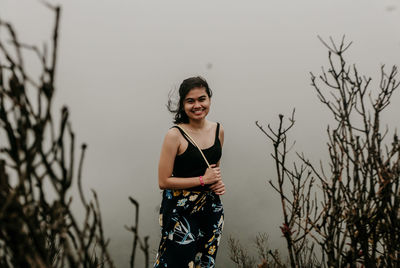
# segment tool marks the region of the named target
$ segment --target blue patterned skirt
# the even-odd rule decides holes
[[[220,239],[222,234],[224,219],[223,207],[219,196],[211,191],[168,190],[164,190],[160,211],[159,219],[161,228],[161,239],[154,267],[157,268],[162,267],[181,268],[215,267],[215,260]]]

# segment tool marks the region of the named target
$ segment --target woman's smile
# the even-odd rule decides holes
[[[210,99],[207,93],[206,92],[205,88],[201,87],[202,88],[194,88],[191,90],[189,92],[186,96],[184,103],[184,109],[188,117],[193,119],[196,120],[200,120],[206,117],[208,113],[210,106]]]
[[[201,115],[205,109],[203,107],[202,109],[194,110],[192,110],[192,114],[193,113],[196,115]]]

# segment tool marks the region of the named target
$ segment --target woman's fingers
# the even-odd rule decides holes
[[[217,176],[215,177],[220,177],[221,175],[221,173],[219,167],[217,168],[213,168],[214,174]]]
[[[225,194],[225,190],[224,190],[220,192],[215,192],[216,195],[221,195]]]
[[[213,191],[217,194],[221,194],[225,193],[225,185],[222,181],[218,181],[218,182],[211,185],[210,188]]]
[[[225,185],[222,181],[220,167],[215,167],[217,166],[213,164],[211,167],[213,171],[214,175],[214,184],[213,182],[210,186],[210,190],[212,190],[215,194],[219,195],[223,195],[225,192]]]
[[[224,187],[220,189],[219,189],[213,192],[215,192],[215,194],[219,195],[223,195],[225,192],[225,187]]]
[[[214,184],[219,181],[221,180],[221,175],[220,168],[218,167],[214,164],[210,165],[210,168],[207,169],[205,175],[204,174],[206,184]]]
[[[218,182],[214,184],[212,184],[209,188],[213,191],[214,191],[218,189],[218,186],[216,185]]]
[[[220,175],[216,175],[214,182],[214,184],[220,182],[221,180],[221,176]]]
[[[213,191],[215,191],[217,188],[218,181],[217,183],[211,184],[209,188]]]

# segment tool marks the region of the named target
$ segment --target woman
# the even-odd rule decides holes
[[[167,132],[162,146],[159,164],[159,187],[163,190],[163,198],[160,210],[160,222],[162,235],[154,267],[170,267],[174,268],[189,267],[214,267],[217,251],[223,228],[223,207],[219,196],[225,194],[225,186],[222,180],[219,166],[224,136],[224,131],[220,124],[205,120],[210,108],[212,93],[206,81],[201,77],[192,77],[183,81],[179,89],[179,102],[176,110],[171,108],[171,101],[168,105],[169,110],[175,114],[175,125]],[[184,133],[185,130],[201,149],[210,164],[209,168],[199,150]]]

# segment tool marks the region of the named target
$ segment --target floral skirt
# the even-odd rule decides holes
[[[163,195],[159,218],[161,229],[161,239],[154,268],[164,267],[177,268],[182,268],[215,267],[215,259],[222,232],[224,220],[223,207],[219,196],[210,191],[167,190],[164,190]]]

